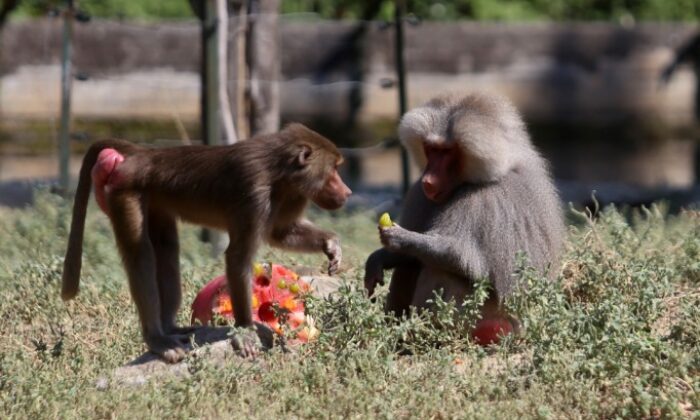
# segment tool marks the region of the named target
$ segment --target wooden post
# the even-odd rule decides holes
[[[406,113],[407,109],[406,77],[404,55],[404,36],[403,17],[405,14],[405,0],[396,0],[395,5],[395,55],[398,84],[399,104],[399,119]],[[401,146],[402,189],[402,194],[405,195],[410,187],[410,171],[407,153],[405,149]]]
[[[220,109],[221,122],[224,129],[225,136],[224,139],[226,144],[234,144],[238,139],[232,117],[227,88],[228,80],[228,59],[227,61],[229,20],[228,11],[228,0],[216,0],[216,12],[218,24],[217,27],[218,65],[219,86],[218,91],[218,97]]]
[[[228,90],[234,117],[236,122],[235,125],[239,139],[247,139],[250,135],[248,116],[247,95],[247,87],[248,71],[246,61],[246,56],[248,25],[248,0],[239,0],[234,3],[235,28],[230,46],[229,62],[229,66],[232,70],[232,74],[234,82],[228,85]]]
[[[70,116],[71,96],[72,74],[72,41],[74,10],[74,4],[73,0],[66,0],[66,7],[63,13],[62,57],[61,60],[61,103],[59,137],[59,187],[62,194],[66,194],[69,190],[70,141]]]

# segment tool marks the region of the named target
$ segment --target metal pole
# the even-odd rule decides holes
[[[202,51],[201,88],[201,127],[203,144],[212,146],[223,144],[221,136],[219,90],[220,81],[218,64],[220,59],[217,33],[219,29],[216,0],[204,0],[202,24]],[[212,243],[212,251],[215,256],[220,255],[225,249],[228,243],[227,237],[218,231],[205,229],[201,233],[203,241]]]
[[[202,105],[202,131],[204,144],[209,145],[218,145],[222,144],[219,114],[220,110],[218,96],[219,85],[220,83],[218,71],[219,55],[217,36],[218,24],[216,4],[216,0],[204,0],[204,17],[202,30],[203,40],[203,47],[202,92],[203,96]]]
[[[200,16],[200,138],[203,143],[206,143],[207,133],[207,79],[207,50],[206,48],[208,37],[206,13],[206,0],[201,0]],[[195,1],[193,4],[197,4]]]
[[[69,189],[70,140],[70,117],[71,93],[72,71],[72,39],[74,12],[74,4],[73,0],[66,0],[66,8],[63,13],[63,17],[64,23],[63,27],[62,48],[61,87],[61,110],[59,136],[59,187],[64,195]]]
[[[405,13],[405,0],[395,0],[395,55],[398,84],[399,104],[399,119],[403,116],[407,110],[406,75],[405,71],[404,50],[404,38],[403,17]],[[408,156],[406,151],[402,146],[401,151],[402,187],[402,194],[405,195],[409,188],[410,184],[410,170],[408,162]]]

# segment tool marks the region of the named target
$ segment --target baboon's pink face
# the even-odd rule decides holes
[[[424,143],[423,148],[427,160],[427,164],[421,179],[423,190],[426,197],[432,201],[439,203],[443,202],[451,196],[455,188],[461,183],[460,179],[463,167],[463,160],[461,157],[461,152],[457,146],[453,144],[449,145],[437,145]]]
[[[346,185],[341,178],[336,168],[334,168],[326,180],[323,187],[312,200],[316,204],[320,207],[326,210],[336,210],[343,206],[352,192]]]

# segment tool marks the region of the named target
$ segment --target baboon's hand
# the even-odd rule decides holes
[[[385,249],[394,252],[398,252],[402,250],[407,243],[410,232],[395,223],[393,226],[387,227],[379,227],[380,240]]]
[[[383,273],[384,269],[382,258],[381,251],[376,251],[368,257],[365,266],[364,286],[370,298],[374,293],[376,286],[384,284],[384,277]]]
[[[327,257],[329,261],[328,270],[328,274],[331,275],[336,274],[338,270],[342,259],[342,252],[340,242],[337,238],[333,238],[326,241],[325,243],[323,252]]]

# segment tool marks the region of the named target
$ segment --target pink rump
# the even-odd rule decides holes
[[[106,203],[106,195],[110,190],[115,179],[114,175],[116,170],[120,163],[124,162],[124,157],[114,149],[110,148],[106,148],[100,152],[91,173],[96,200],[100,208],[109,215]]]

